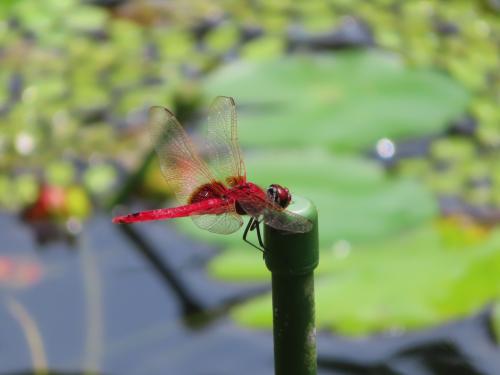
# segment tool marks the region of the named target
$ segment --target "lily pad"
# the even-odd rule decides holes
[[[456,281],[451,287],[450,291],[440,305],[441,309],[444,313],[449,313],[453,311],[457,311],[463,315],[483,305],[484,303],[500,296],[500,245],[496,243],[496,246],[477,255],[462,271]]]
[[[445,246],[439,233],[434,227],[428,226],[419,230],[404,234],[390,241],[367,246],[355,247],[348,253],[336,251],[323,254],[321,260],[324,276],[320,274],[316,282],[316,312],[318,328],[332,330],[345,334],[358,335],[390,330],[417,329],[469,314],[500,295],[498,284],[500,269],[500,231],[494,232],[483,242],[467,247]],[[233,310],[233,316],[240,324],[261,328],[272,328],[271,305],[270,295],[249,302]]]
[[[307,197],[313,201],[319,209],[320,221],[320,243],[323,248],[328,249],[341,240],[358,243],[387,237],[405,229],[420,225],[434,217],[436,210],[434,198],[422,185],[413,181],[402,179],[394,180],[386,176],[380,166],[373,162],[359,158],[332,155],[323,150],[310,150],[298,152],[262,152],[251,154],[246,163],[248,179],[264,187],[276,182],[289,187],[292,193]],[[248,246],[242,244],[240,231],[227,237],[199,230],[189,219],[179,221],[179,226],[184,230],[205,241],[213,241],[232,249],[214,262],[221,264],[215,267],[224,273],[216,272],[217,276],[232,277],[224,272],[226,255],[230,258],[233,250],[240,249],[248,252]],[[241,263],[244,267],[248,267],[248,263]],[[235,276],[241,275],[236,271]]]
[[[266,62],[247,62],[241,61],[225,66],[206,79],[206,96],[227,95],[236,98],[240,120],[240,139],[244,145],[272,147],[314,146],[322,145],[337,151],[357,151],[371,148],[378,139],[385,137],[401,139],[441,132],[449,122],[463,114],[469,101],[469,94],[464,88],[442,73],[436,71],[407,68],[397,56],[377,51],[352,51],[332,54],[293,56]]]

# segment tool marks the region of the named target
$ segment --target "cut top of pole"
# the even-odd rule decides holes
[[[294,213],[304,217],[311,221],[313,225],[311,231],[304,233],[295,233],[285,232],[266,226],[265,227],[265,242],[266,248],[270,250],[264,252],[264,257],[267,268],[273,273],[283,275],[301,275],[310,273],[317,267],[319,260],[318,227],[318,217],[316,208],[312,202],[300,196],[295,196],[288,209]]]

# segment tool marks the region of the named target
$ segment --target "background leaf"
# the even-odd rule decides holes
[[[399,236],[390,241],[361,246],[355,246],[349,251],[336,249],[321,255],[319,275],[316,282],[316,312],[318,329],[327,328],[344,334],[357,335],[387,330],[413,329],[443,322],[448,319],[464,316],[482,307],[485,300],[497,298],[500,292],[493,276],[498,273],[498,260],[500,256],[500,232],[496,231],[486,241],[470,246],[446,246],[439,232],[432,225]],[[239,323],[253,327],[270,328],[272,324],[270,296],[265,296],[233,309],[233,316]]]
[[[246,145],[265,147],[289,147],[309,145],[323,145],[335,151],[357,151],[373,147],[377,140],[384,137],[401,139],[441,132],[449,122],[464,113],[469,97],[466,91],[447,77],[435,71],[411,69],[404,66],[396,56],[376,51],[362,52],[347,52],[321,55],[293,56],[272,61],[258,63],[238,62],[224,67],[209,77],[205,83],[207,95],[211,97],[222,93],[234,97],[239,106],[241,142]]]

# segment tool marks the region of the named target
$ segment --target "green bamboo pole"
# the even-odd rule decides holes
[[[307,199],[299,197],[294,197],[294,201],[288,209],[309,219],[313,224],[313,229],[307,233],[292,233],[282,232],[267,226],[264,229],[264,242],[266,250],[264,254],[266,265],[272,274],[272,291],[275,375],[316,375],[316,338],[314,296],[314,283],[313,272],[319,262],[317,212],[315,206]]]

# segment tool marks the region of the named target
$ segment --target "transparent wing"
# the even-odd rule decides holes
[[[262,214],[264,218],[265,223],[273,228],[289,232],[298,233],[304,233],[309,232],[312,228],[312,224],[309,220],[304,217],[285,209],[277,212],[276,208],[266,207]]]
[[[149,114],[149,124],[151,136],[158,155],[162,172],[170,189],[174,192],[176,197],[181,204],[187,204],[191,194],[198,188],[206,184],[213,183],[215,179],[205,162],[200,159],[184,130],[175,117],[169,110],[163,107],[155,106],[150,109]]]
[[[259,218],[263,217],[264,223],[276,229],[296,233],[304,233],[310,231],[312,228],[312,223],[304,217],[285,209],[263,197],[246,194],[241,196],[238,200],[239,205],[250,215]]]
[[[199,227],[214,233],[223,234],[230,234],[235,232],[243,225],[243,221],[241,217],[235,212],[229,212],[219,215],[205,215],[193,216],[192,218],[195,224]]]
[[[207,133],[207,146],[213,157],[212,169],[219,181],[228,185],[232,186],[246,181],[246,172],[238,140],[236,107],[233,99],[229,97],[220,96],[215,98],[209,109]]]

